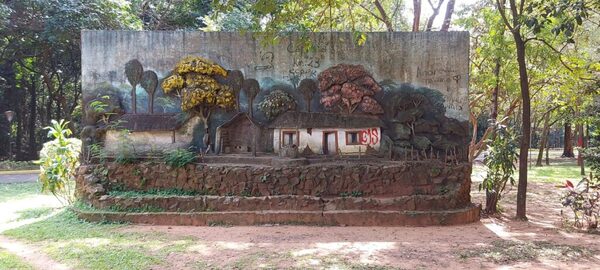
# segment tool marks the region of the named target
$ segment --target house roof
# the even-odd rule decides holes
[[[180,117],[177,116],[177,114],[124,114],[116,121],[121,121],[118,126],[118,129],[127,129],[131,131],[171,131],[179,129],[187,121],[181,121]]]
[[[377,116],[361,115],[350,115],[333,113],[311,112],[304,112],[288,111],[276,118],[269,126],[269,128],[356,128],[379,127],[383,127],[383,123]]]
[[[250,121],[253,125],[257,127],[261,127],[261,125],[253,120],[247,113],[243,112],[239,112],[230,119],[218,127],[219,128],[226,128],[236,123],[236,121],[237,121],[244,118]]]

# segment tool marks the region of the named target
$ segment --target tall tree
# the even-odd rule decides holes
[[[530,83],[528,75],[526,42],[536,40],[548,45],[548,42],[541,37],[542,31],[550,27],[555,35],[564,34],[567,42],[572,42],[573,33],[577,25],[581,25],[583,18],[587,17],[587,8],[585,1],[576,0],[554,1],[521,1],[517,4],[515,0],[509,0],[508,8],[504,0],[496,0],[496,6],[505,25],[509,30],[513,37],[516,48],[516,58],[518,65],[520,89],[521,93],[522,127],[519,162],[519,174],[517,198],[517,209],[516,218],[521,219],[526,219],[527,168],[527,158],[530,144],[531,132],[531,108]]]

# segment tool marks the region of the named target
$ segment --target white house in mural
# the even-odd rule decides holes
[[[108,129],[105,138],[105,150],[110,153],[115,153],[126,143],[132,146],[136,153],[145,153],[155,151],[162,151],[188,147],[191,143],[193,138],[193,130],[199,121],[198,117],[184,120],[178,119],[177,114],[124,114],[116,121],[120,121],[117,129]],[[128,131],[128,135],[125,139],[122,134],[123,130]]]
[[[290,111],[281,115],[268,126],[273,131],[273,148],[275,153],[278,153],[281,147],[289,145],[296,145],[301,153],[308,146],[313,153],[320,154],[331,155],[339,153],[348,154],[366,152],[368,145],[378,151],[380,144],[382,122],[379,118],[365,115],[349,115],[329,113],[315,113]]]

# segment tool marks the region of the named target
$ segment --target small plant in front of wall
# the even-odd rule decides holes
[[[89,145],[89,159],[96,160],[100,163],[104,163],[105,162],[108,155],[101,144],[96,143]]]
[[[93,111],[95,113],[101,115],[101,119],[98,121],[100,121],[105,124],[109,124],[109,119],[112,115],[116,114],[112,112],[108,112],[107,109],[109,108],[109,104],[108,103],[110,99],[110,96],[106,95],[104,95],[99,99],[91,101],[88,105],[89,109]]]
[[[180,168],[185,166],[188,164],[193,163],[196,159],[196,154],[193,152],[186,149],[175,149],[165,153],[163,158],[166,164],[174,168]]]
[[[129,164],[134,163],[137,159],[135,152],[135,147],[134,149],[133,143],[130,137],[130,131],[126,129],[120,130],[118,141],[119,146],[117,152],[115,156],[115,162],[119,164]]]
[[[69,138],[72,134],[71,130],[67,128],[69,122],[52,120],[52,125],[43,129],[49,130],[48,134],[53,140],[45,143],[40,153],[40,158],[39,162],[41,170],[39,180],[42,184],[42,190],[50,192],[64,204],[70,204],[75,201],[74,192],[75,183],[74,179],[77,168],[79,165],[79,158],[82,145],[80,140],[76,138]]]

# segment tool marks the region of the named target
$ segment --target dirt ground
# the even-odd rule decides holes
[[[516,189],[509,192],[503,203],[503,213],[495,217],[486,217],[474,224],[446,227],[319,227],[297,226],[227,227],[129,226],[124,230],[162,233],[179,237],[183,236],[195,239],[195,245],[182,252],[175,252],[169,255],[169,269],[238,268],[308,268],[397,269],[479,269],[483,268],[522,269],[600,269],[600,235],[573,231],[565,228],[561,216],[560,195],[562,191],[553,184],[531,183],[529,187],[528,208],[529,222],[513,221]],[[473,183],[473,202],[483,203],[484,195],[477,191],[477,184]]]

